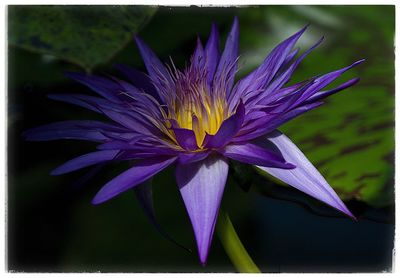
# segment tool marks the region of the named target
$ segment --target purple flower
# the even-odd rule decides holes
[[[222,53],[219,49],[219,36],[215,24],[205,47],[198,39],[190,65],[182,71],[162,63],[145,43],[139,37],[135,39],[147,69],[148,75],[123,65],[116,66],[128,81],[118,79],[74,73],[67,74],[73,79],[87,86],[100,95],[61,94],[51,95],[50,98],[78,105],[99,113],[109,118],[110,122],[90,121],[67,121],[54,123],[29,130],[24,134],[28,140],[41,141],[64,139],[90,140],[99,143],[95,151],[70,160],[53,171],[54,175],[63,174],[89,166],[106,162],[128,160],[134,162],[134,166],[105,184],[93,199],[93,204],[99,204],[141,184],[168,166],[176,165],[176,181],[193,227],[201,263],[206,262],[228,173],[228,159],[255,165],[264,171],[292,186],[316,198],[349,216],[354,217],[327,182],[290,139],[276,129],[284,123],[323,104],[322,100],[326,97],[353,85],[358,82],[358,78],[352,79],[333,89],[322,90],[344,72],[364,61],[358,61],[347,67],[288,86],[286,85],[299,63],[317,46],[321,43],[322,39],[296,59],[298,49],[293,50],[294,46],[307,27],[302,29],[275,47],[259,67],[235,84],[234,79],[237,70],[239,25],[236,17]],[[151,200],[143,192],[142,201],[150,205]]]

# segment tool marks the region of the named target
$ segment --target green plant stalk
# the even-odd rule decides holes
[[[261,273],[260,269],[258,268],[249,255],[241,242],[231,222],[228,214],[220,208],[220,211],[216,227],[218,236],[225,250],[231,261],[238,271],[242,273]]]

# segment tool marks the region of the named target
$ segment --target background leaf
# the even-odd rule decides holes
[[[60,59],[68,61],[78,65],[89,71],[96,66],[109,60],[131,40],[132,34],[137,32],[154,14],[156,8],[148,6],[91,6],[9,6],[9,43],[36,52],[48,54]]]

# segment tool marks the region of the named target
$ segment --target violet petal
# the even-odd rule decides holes
[[[153,82],[156,86],[161,88],[170,87],[174,87],[174,83],[170,74],[166,68],[155,54],[139,37],[135,36],[135,40],[138,47],[147,70]],[[165,102],[164,96],[160,95],[162,101]]]
[[[68,161],[55,169],[51,173],[51,175],[59,175],[67,173],[78,170],[82,168],[86,167],[103,162],[113,160],[119,151],[117,150],[103,150],[85,154]]]
[[[254,165],[286,169],[292,169],[296,167],[295,165],[286,162],[284,158],[280,155],[270,150],[256,145],[251,143],[247,143],[243,144],[237,145],[232,144],[225,147],[221,154],[232,159],[245,163]]]
[[[93,204],[99,204],[108,200],[127,190],[132,188],[137,185],[145,181],[153,176],[171,164],[176,160],[176,157],[159,157],[140,161],[131,168],[116,177],[103,186],[100,190],[96,195],[92,201]]]
[[[128,66],[121,64],[117,64],[113,66],[118,69],[134,86],[140,89],[143,89],[143,91],[150,94],[154,97],[159,98],[158,94],[150,79],[147,75],[142,72]]]
[[[258,119],[256,124],[254,124],[254,128],[250,132],[243,134],[241,134],[231,140],[236,143],[239,142],[245,142],[257,138],[274,130],[285,123],[294,118],[306,112],[321,106],[324,102],[316,102],[314,103],[306,104],[302,106],[296,108],[284,114],[280,115],[279,114],[274,118],[265,117],[265,119]]]
[[[325,91],[321,91],[315,94],[306,100],[306,103],[309,103],[317,101],[327,97],[338,92],[354,85],[359,82],[360,78],[352,78],[354,79],[349,80],[335,88]]]
[[[177,161],[181,164],[187,164],[195,162],[197,162],[206,158],[210,153],[209,151],[204,151],[200,152],[186,152],[179,154],[179,161]]]
[[[215,24],[212,24],[210,36],[205,48],[206,61],[207,79],[209,84],[211,85],[212,79],[213,81],[215,71],[220,59],[219,44],[219,37],[218,30]]]
[[[228,162],[223,158],[211,156],[202,161],[185,165],[177,164],[176,176],[181,195],[192,224],[197,244],[199,256],[201,263],[205,264],[206,262],[215,226],[224,189],[227,178],[228,170]]]
[[[355,218],[345,205],[319,172],[291,140],[279,131],[274,131],[265,138],[270,141],[278,147],[286,161],[295,164],[297,168],[288,170],[268,167],[258,167],[276,178],[277,178],[303,192],[333,207],[351,217]]]
[[[99,76],[89,75],[73,72],[68,72],[64,74],[76,81],[85,85],[105,98],[111,101],[120,101],[118,94],[120,90],[119,86],[113,82],[109,79],[105,78]]]
[[[172,128],[175,134],[175,137],[180,146],[186,150],[191,151],[198,149],[198,147],[196,141],[196,137],[194,131],[192,130],[181,128]]]
[[[216,71],[214,80],[221,80],[227,78],[228,83],[226,85],[226,89],[228,93],[231,89],[234,81],[232,76],[227,76],[228,72],[227,73],[228,68],[233,66],[231,71],[233,75],[236,71],[237,65],[237,61],[239,46],[239,24],[238,19],[239,18],[235,17],[231,30],[226,40],[225,47],[220,59],[218,66]]]

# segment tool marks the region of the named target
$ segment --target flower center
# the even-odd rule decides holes
[[[207,133],[211,135],[216,134],[219,128],[223,121],[227,116],[225,106],[226,106],[225,102],[219,99],[213,102],[207,95],[203,95],[198,99],[194,101],[189,101],[184,104],[176,108],[175,112],[176,116],[175,120],[181,128],[189,129],[194,131],[196,138],[197,145],[201,147],[203,141]]]
[[[179,128],[193,130],[196,138],[197,147],[202,148],[202,144],[206,134],[212,135],[216,134],[224,120],[229,117],[225,96],[225,92],[215,92],[207,82],[205,76],[198,72],[194,73],[190,71],[185,71],[184,73],[178,72],[176,79],[176,97],[169,107],[169,119],[173,120]],[[174,135],[172,130],[170,134]]]

